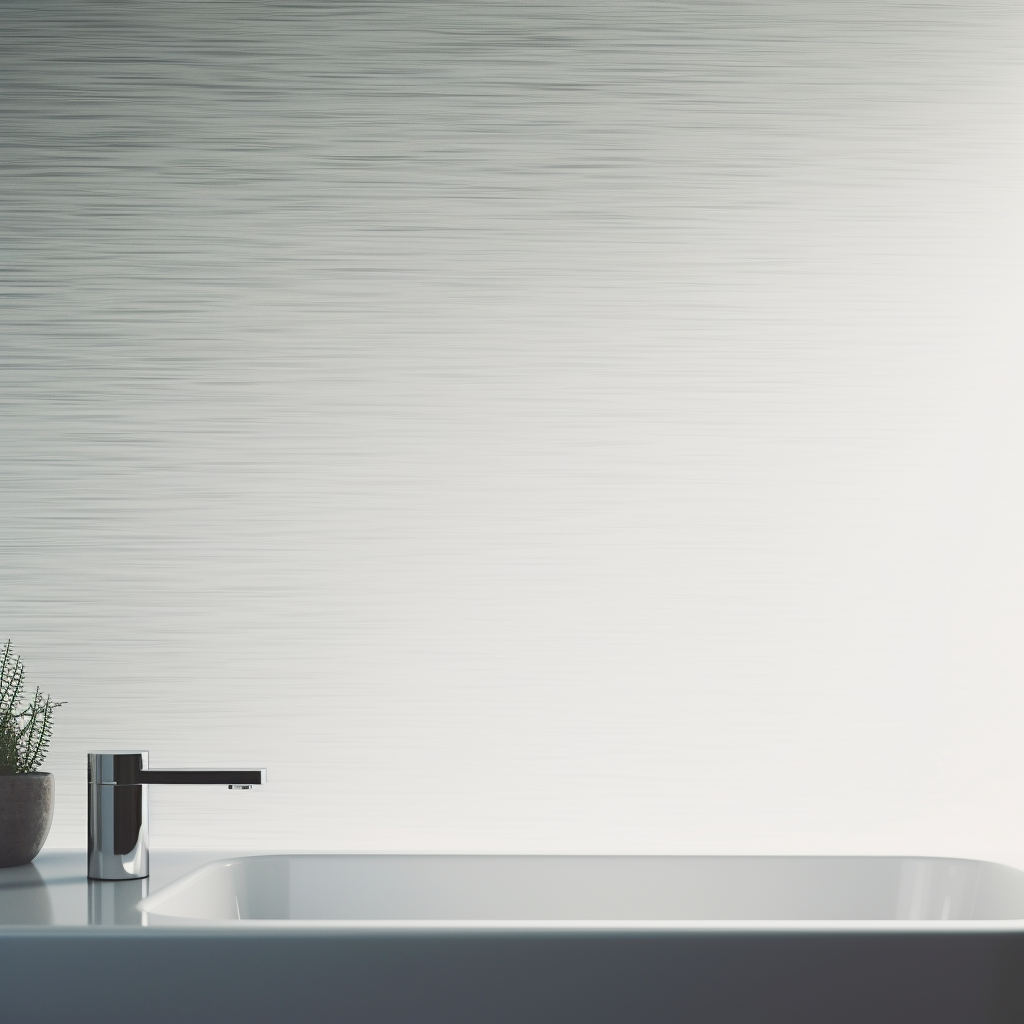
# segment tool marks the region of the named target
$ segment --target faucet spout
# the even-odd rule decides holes
[[[148,790],[150,785],[225,785],[231,788],[245,789],[266,783],[266,769],[228,770],[149,770],[147,751],[103,751],[88,753],[89,836],[88,877],[99,880],[118,880],[148,877],[149,871],[149,809]]]
[[[138,772],[140,782],[146,784],[175,785],[208,785],[249,786],[266,784],[266,769],[244,770],[171,770],[165,771],[148,769]]]

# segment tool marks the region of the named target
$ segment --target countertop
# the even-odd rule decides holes
[[[15,926],[143,926],[142,913],[135,908],[138,901],[202,865],[215,860],[239,855],[241,851],[150,850],[150,876],[146,879],[122,881],[92,881],[87,878],[86,850],[43,850],[30,865],[0,869],[0,928]]]
[[[1024,931],[906,930],[810,931],[756,930],[423,930],[395,929],[373,933],[338,927],[220,927],[144,927],[138,901],[208,862],[255,851],[151,850],[151,878],[124,882],[89,882],[84,850],[46,850],[29,866],[0,869],[0,1024],[66,1024],[70,1021],[139,1024],[505,1024],[526,1021],[542,1024],[678,1024],[683,1021],[720,1024],[757,1020],[763,1024],[818,1024],[822,1021],[870,1021],[877,1024],[1017,1024],[1024,1019]]]

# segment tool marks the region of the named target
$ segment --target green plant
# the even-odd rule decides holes
[[[24,666],[21,658],[12,652],[12,642],[8,639],[0,656],[0,774],[22,774],[36,771],[45,759],[52,735],[52,711],[66,702],[56,702],[36,688],[31,700],[24,704]]]

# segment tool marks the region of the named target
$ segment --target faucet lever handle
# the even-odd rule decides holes
[[[148,768],[148,751],[93,751],[88,753],[88,780],[89,784],[108,785],[138,785],[138,774]]]

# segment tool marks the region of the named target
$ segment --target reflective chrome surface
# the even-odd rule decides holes
[[[266,782],[265,769],[240,770],[185,770],[149,771],[147,751],[101,751],[88,754],[88,877],[95,880],[115,881],[147,878],[149,874],[149,785],[226,785],[230,788],[248,788]]]
[[[89,878],[111,880],[136,879],[149,875],[149,808],[148,785],[107,785],[90,783],[88,787],[88,805],[89,809],[88,848]]]
[[[103,785],[132,785],[140,782],[139,773],[148,767],[148,751],[94,751],[87,755],[88,782]]]

